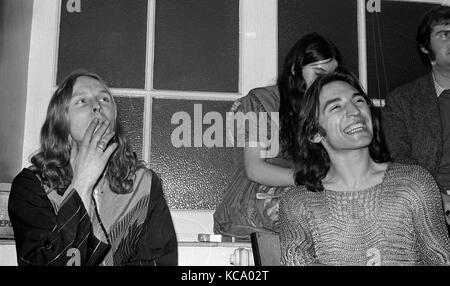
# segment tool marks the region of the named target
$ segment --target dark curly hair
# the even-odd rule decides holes
[[[314,143],[310,140],[317,134],[325,135],[325,130],[319,125],[318,118],[320,102],[319,97],[323,87],[329,83],[337,81],[342,81],[347,83],[356,89],[365,99],[370,109],[373,127],[373,137],[369,147],[369,152],[371,157],[375,162],[380,163],[389,161],[390,157],[387,150],[383,134],[381,130],[379,117],[370,99],[364,91],[357,78],[343,67],[339,67],[336,71],[328,74],[319,76],[310,87],[306,93],[300,109],[299,118],[296,135],[299,148],[299,155],[296,163],[297,167],[296,180],[296,185],[304,185],[309,191],[323,191],[322,179],[326,176],[330,166],[330,161],[329,156],[322,144]]]
[[[70,101],[72,97],[73,87],[77,79],[82,76],[92,77],[100,82],[110,94],[116,108],[116,103],[105,83],[98,75],[84,70],[77,70],[70,74],[58,87],[51,99],[47,111],[46,119],[41,129],[40,142],[40,149],[32,156],[31,161],[33,165],[31,168],[34,172],[41,180],[43,184],[52,190],[56,190],[58,194],[62,195],[70,184],[73,177],[73,171],[70,162],[71,146],[69,140],[69,132],[68,109]],[[116,193],[128,193],[132,191],[133,183],[136,170],[145,166],[144,162],[137,159],[135,155],[131,150],[120,124],[119,118],[119,114],[116,113],[116,127],[114,140],[118,143],[118,147],[111,156],[106,167],[106,177],[109,183],[111,190]]]
[[[277,84],[280,95],[280,106],[279,110],[280,116],[280,139],[282,148],[295,162],[298,151],[298,145],[297,147],[295,136],[293,131],[297,128],[298,103],[302,100],[306,90],[306,82],[302,75],[302,71],[303,67],[311,63],[328,59],[334,59],[341,65],[341,56],[339,51],[333,43],[318,34],[314,32],[301,37],[290,50],[285,58],[282,70],[277,80]]]

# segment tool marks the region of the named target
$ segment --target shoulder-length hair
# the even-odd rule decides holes
[[[300,109],[297,132],[297,140],[299,148],[299,160],[296,162],[298,169],[296,180],[297,185],[305,185],[308,190],[313,191],[323,191],[322,179],[326,176],[330,166],[330,158],[325,148],[319,143],[314,143],[310,140],[317,134],[326,135],[324,130],[319,124],[319,110],[320,104],[319,97],[324,86],[332,82],[339,81],[345,82],[354,88],[363,96],[369,107],[373,126],[373,138],[369,146],[369,152],[372,159],[378,163],[386,162],[390,160],[389,154],[386,147],[383,134],[381,130],[378,114],[370,99],[364,91],[356,77],[341,67],[334,72],[324,75],[319,76],[310,87],[306,93]]]
[[[302,73],[303,67],[311,63],[328,59],[335,59],[340,65],[341,61],[341,56],[339,51],[333,42],[321,36],[317,33],[309,33],[300,38],[290,50],[285,58],[282,70],[277,80],[277,84],[280,94],[280,106],[279,110],[280,116],[280,139],[282,148],[294,161],[298,153],[294,131],[298,122],[297,118],[298,110],[297,106],[304,96],[306,89],[306,83]]]
[[[68,111],[70,102],[72,97],[73,87],[77,79],[82,76],[90,77],[99,81],[106,89],[110,95],[116,109],[116,104],[112,95],[104,81],[96,74],[83,70],[77,70],[69,75],[58,87],[51,99],[48,107],[45,121],[41,129],[40,138],[40,148],[37,153],[32,156],[31,161],[33,170],[45,186],[52,190],[56,190],[58,194],[62,195],[70,184],[73,177],[73,171],[70,162],[71,146],[69,140],[69,126]],[[131,193],[136,170],[144,166],[143,161],[137,159],[135,155],[130,148],[124,133],[121,127],[118,113],[116,112],[115,136],[112,140],[117,142],[118,146],[110,158],[105,169],[105,175],[113,192],[121,194],[121,193]]]

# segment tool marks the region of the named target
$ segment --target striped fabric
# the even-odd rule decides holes
[[[105,265],[120,265],[134,252],[133,246],[138,243],[137,238],[139,238],[143,231],[145,219],[146,219],[150,195],[145,195],[125,217],[111,226],[109,235],[112,245],[111,249],[103,263]]]
[[[118,194],[114,193],[109,189],[108,184],[101,185],[101,189],[97,190],[95,195],[100,211],[100,217],[107,231],[111,244],[111,248],[101,265],[109,266],[114,265],[156,265],[159,256],[163,256],[169,253],[176,253],[176,239],[169,211],[164,199],[162,190],[159,179],[152,171],[142,168],[137,171],[134,182],[133,191],[127,194]],[[159,235],[160,230],[163,230],[162,236]],[[171,263],[176,265],[176,261]]]
[[[64,197],[65,203],[56,208],[46,193],[37,176],[30,169],[24,169],[16,177],[12,184],[8,207],[15,238],[18,264],[23,265],[44,265],[67,266],[97,265],[102,261],[110,247],[95,236],[93,227],[86,210],[77,192],[70,192],[70,196]]]
[[[66,196],[56,197],[50,192],[46,193],[37,176],[30,169],[25,169],[13,180],[9,201],[8,209],[15,236],[18,265],[56,265],[65,266],[102,265],[178,265],[176,236],[169,209],[164,198],[161,181],[153,171],[141,168],[136,174],[133,191],[128,194],[115,194],[104,184],[94,191],[95,202],[90,210],[86,210],[81,199],[76,191],[69,191]],[[111,244],[107,244],[108,238]]]

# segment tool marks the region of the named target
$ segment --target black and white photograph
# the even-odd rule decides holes
[[[211,284],[230,281],[276,281],[289,266],[450,266],[450,0],[0,0],[0,266],[177,266],[171,277],[174,281],[197,281]]]

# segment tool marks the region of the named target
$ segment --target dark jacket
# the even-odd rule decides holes
[[[8,209],[15,236],[18,265],[99,265],[105,258],[110,249],[110,245],[102,242],[94,235],[93,227],[82,201],[77,192],[73,192],[67,200],[56,213],[37,176],[30,169],[23,169],[13,181],[9,201]],[[151,187],[145,221],[139,225],[134,223],[125,227],[123,238],[117,241],[121,244],[114,251],[114,265],[167,265],[174,266],[178,264],[177,242],[169,208],[165,202],[161,180],[152,170]],[[132,217],[140,217],[138,213]]]
[[[394,162],[409,164],[418,164],[424,167],[437,179],[438,170],[442,156],[442,129],[438,99],[431,73],[424,76],[409,83],[399,87],[386,96],[385,106],[382,111],[382,126],[388,148]]]
[[[110,247],[109,245],[100,241],[94,234],[92,224],[87,214],[81,199],[75,191],[56,214],[53,207],[44,190],[37,176],[30,169],[24,169],[13,180],[8,206],[9,216],[11,220],[15,238],[18,265],[49,265],[53,266],[92,265],[98,265],[104,258]]]

